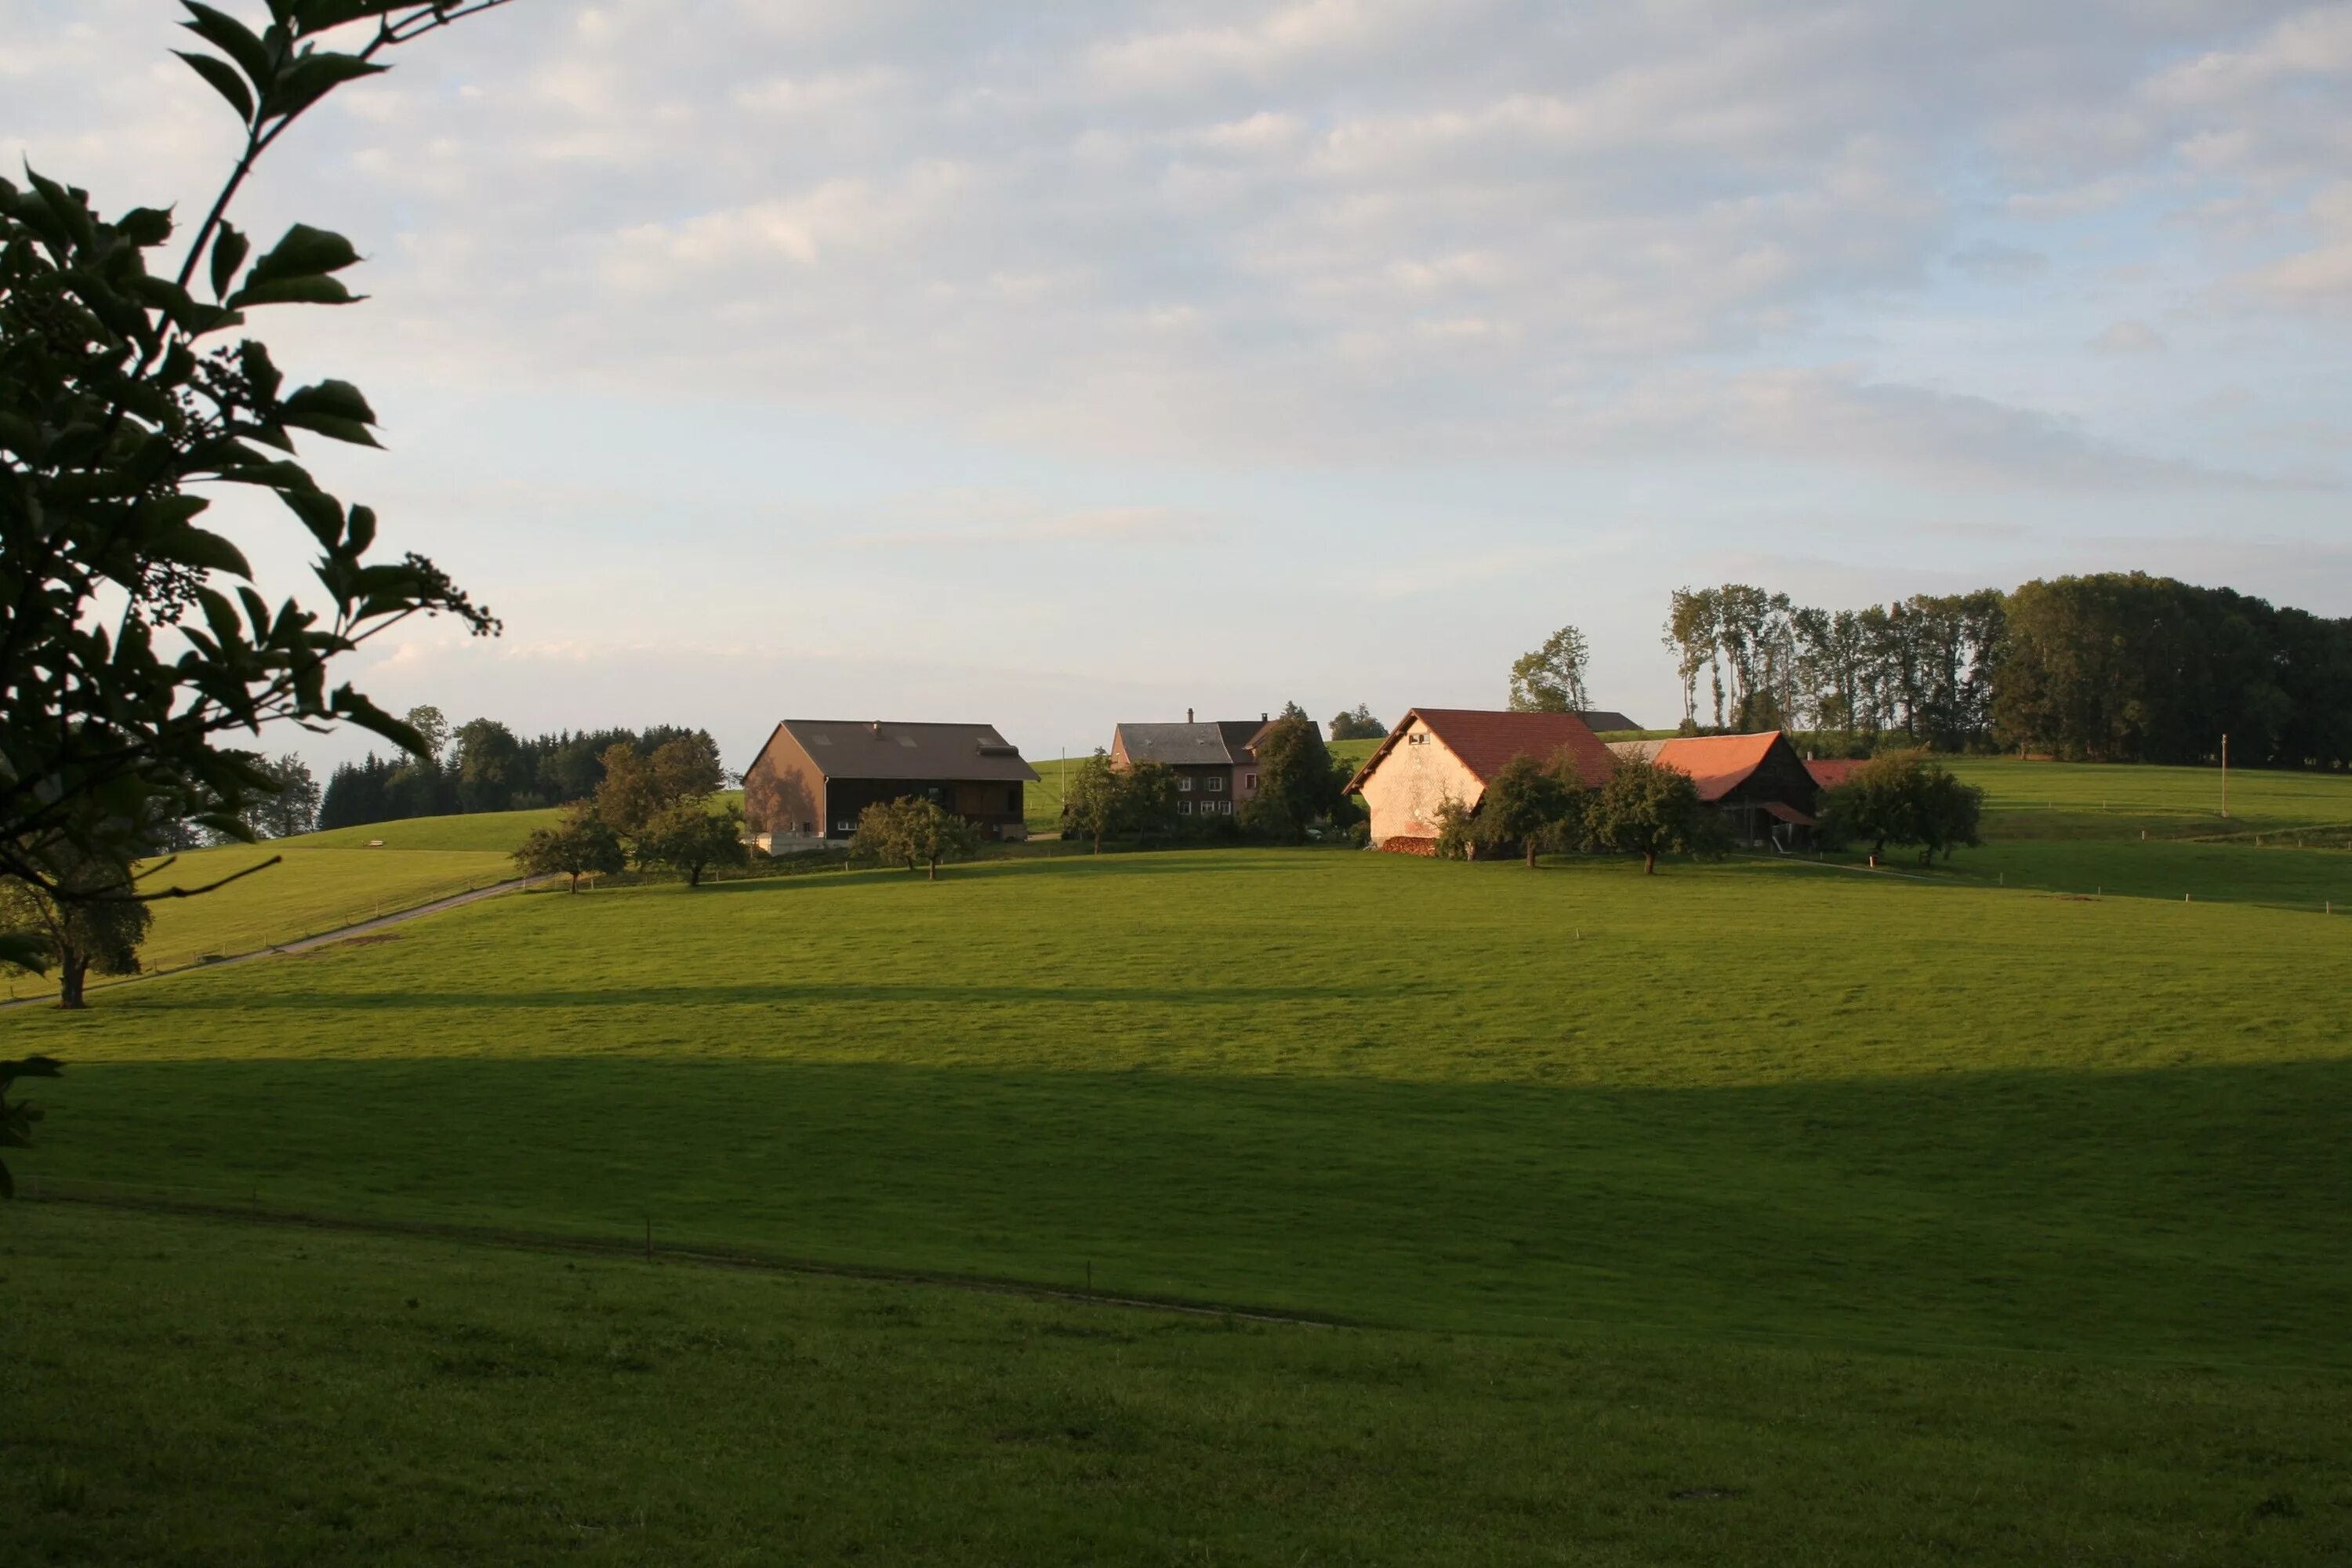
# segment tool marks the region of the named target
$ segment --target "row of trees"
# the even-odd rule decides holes
[[[1475,809],[1450,798],[1439,805],[1437,854],[1447,858],[1475,858],[1487,854],[1517,852],[1531,869],[1539,853],[1593,848],[1639,854],[1651,875],[1661,853],[1719,854],[1726,845],[1718,816],[1706,807],[1688,774],[1642,761],[1622,761],[1608,782],[1596,790],[1584,784],[1574,756],[1564,751],[1547,763],[1521,753],[1496,773]]]
[[[532,831],[513,858],[525,875],[564,875],[574,893],[584,876],[615,874],[631,865],[682,872],[693,888],[714,868],[742,866],[748,862],[742,813],[733,803],[714,809],[711,798],[725,782],[716,748],[707,733],[675,734],[646,753],[630,742],[614,742],[596,760],[602,778],[590,798],[572,804],[554,826]]]
[[[1540,853],[1602,849],[1640,855],[1650,875],[1662,853],[1720,854],[1727,846],[1727,828],[1719,814],[1704,804],[1688,774],[1643,760],[1621,760],[1609,782],[1595,789],[1584,784],[1573,755],[1563,751],[1547,763],[1522,753],[1497,771],[1475,808],[1452,799],[1439,805],[1439,856],[1467,859],[1496,853],[1517,853],[1532,869]],[[1825,845],[1871,842],[1874,858],[1891,843],[1918,847],[1924,861],[1978,842],[1984,795],[1917,750],[1885,754],[1856,769],[1847,783],[1823,795],[1820,833]]]
[[[1738,584],[1675,591],[1663,633],[1684,689],[1683,728],[1833,731],[1950,752],[2014,749],[2079,760],[2189,763],[2216,761],[2226,733],[2232,760],[2263,767],[2352,766],[2352,619],[2326,619],[2239,594],[2132,572],[2034,580],[2007,594],[1990,589],[1838,611],[1794,605],[1788,595]],[[1512,671],[1515,705],[1520,695],[1531,655]],[[1528,689],[1549,697],[1561,683],[1537,677]]]
[[[1899,735],[1911,743],[1954,751],[1987,748],[1992,742],[1993,684],[2005,646],[2005,596],[1992,590],[1949,595],[1917,595],[1893,604],[1844,611],[1797,605],[1785,594],[1736,584],[1674,591],[1662,638],[1675,657],[1683,695],[1683,727],[1699,729],[1704,710],[1715,729],[1827,731]],[[1703,676],[1708,700],[1703,710],[1699,693]]]
[[[518,737],[506,724],[481,717],[454,728],[437,706],[410,709],[405,721],[422,738],[423,749],[414,755],[376,756],[339,766],[330,777],[318,814],[320,826],[335,828],[419,816],[531,809],[593,798],[606,779],[605,760],[618,745],[646,758],[671,742],[688,741],[707,752],[714,769],[719,757],[716,743],[707,731],[660,725],[639,731],[620,728]]]

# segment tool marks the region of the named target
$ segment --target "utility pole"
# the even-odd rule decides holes
[[[2221,736],[2221,816],[2226,821],[2229,817],[2228,797],[2229,757],[2229,738],[2226,732]]]

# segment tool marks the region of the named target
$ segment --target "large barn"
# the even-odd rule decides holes
[[[1613,775],[1614,757],[1586,723],[1574,713],[1426,709],[1414,709],[1405,715],[1348,784],[1349,793],[1361,794],[1370,813],[1370,838],[1375,847],[1404,853],[1433,853],[1439,829],[1438,809],[1449,798],[1475,809],[1492,778],[1516,756],[1526,755],[1546,763],[1564,751],[1572,755],[1584,785],[1597,788]]]
[[[908,797],[928,798],[971,821],[988,838],[1014,839],[1025,837],[1024,785],[1039,777],[992,726],[983,724],[787,720],[778,724],[744,777],[744,811],[754,839],[772,854],[797,843],[845,838],[855,833],[858,815],[870,805]]]
[[[1608,749],[1621,758],[1642,758],[1692,777],[1701,800],[1721,811],[1729,824],[1749,843],[1774,837],[1785,844],[1815,826],[1820,784],[1783,732],[1778,731],[1748,734],[1678,737],[1661,740],[1611,742]]]

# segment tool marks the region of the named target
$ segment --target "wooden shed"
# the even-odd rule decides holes
[[[772,854],[793,845],[849,837],[860,814],[869,805],[908,797],[929,798],[971,821],[990,838],[1025,838],[1024,786],[1039,777],[992,726],[983,724],[787,720],[778,724],[744,777],[744,810],[750,832]]]

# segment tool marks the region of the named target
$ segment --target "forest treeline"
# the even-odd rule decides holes
[[[2216,760],[2226,733],[2232,763],[2267,766],[2342,768],[2352,763],[2352,619],[2328,619],[2239,594],[2132,572],[2035,580],[2007,593],[1990,589],[1838,611],[1794,605],[1787,595],[1739,584],[1674,593],[1663,638],[1676,658],[1686,729],[1783,729],[1900,739],[1947,752],[2016,750],[2076,760],[2190,763]]]
[[[436,708],[418,708],[405,717],[429,744],[425,757],[368,755],[362,762],[341,763],[331,774],[320,805],[318,825],[321,830],[420,816],[530,809],[593,798],[604,780],[606,751],[624,744],[641,758],[647,758],[667,741],[684,739],[695,742],[717,765],[718,747],[708,731],[659,724],[641,731],[621,728],[523,737],[494,720],[478,719],[452,728]]]

